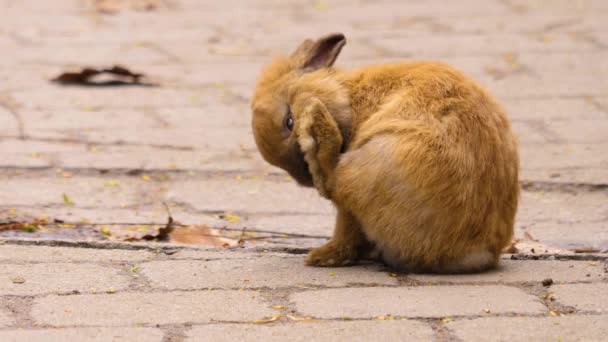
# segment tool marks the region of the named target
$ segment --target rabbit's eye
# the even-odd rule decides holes
[[[294,122],[291,111],[289,108],[288,111],[285,117],[284,122],[284,126],[290,131],[292,131],[293,130]]]

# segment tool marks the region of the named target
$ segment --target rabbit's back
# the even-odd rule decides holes
[[[370,68],[354,72],[361,85],[361,91],[372,90],[365,100],[356,100],[357,96],[353,96],[353,108],[362,117],[348,150],[341,158],[336,171],[337,188],[341,189],[337,201],[351,209],[366,228],[369,238],[382,245],[386,257],[394,264],[404,264],[414,268],[423,268],[427,265],[443,265],[445,270],[472,254],[490,253],[488,268],[511,238],[518,194],[518,160],[516,142],[503,111],[483,89],[460,73],[442,64],[428,63],[402,63]],[[382,76],[391,75],[388,81]]]

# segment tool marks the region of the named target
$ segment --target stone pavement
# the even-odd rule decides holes
[[[603,340],[608,332],[608,86],[608,2],[600,0],[466,0],[451,4],[443,1],[336,0],[286,1],[131,0],[107,1],[102,13],[92,0],[0,0],[0,155],[0,222],[47,217],[62,224],[35,232],[2,232],[0,251],[0,340],[231,340],[241,339],[344,340]],[[304,268],[302,252],[327,240],[333,223],[333,208],[312,191],[297,187],[284,173],[265,164],[257,153],[250,130],[248,100],[260,68],[273,54],[290,52],[303,39],[335,31],[344,32],[349,40],[337,65],[348,67],[401,59],[436,59],[452,64],[480,81],[505,105],[520,140],[523,193],[516,226],[517,254],[505,256],[502,269],[487,274],[462,276],[396,275],[376,264],[340,269]],[[220,231],[248,237],[242,249],[210,249],[164,244],[95,242],[113,237],[99,232],[102,226],[164,225],[167,213],[162,203],[169,203],[172,216],[183,224],[206,224]],[[69,67],[105,67],[117,63],[147,74],[159,87],[62,87],[48,81]],[[541,284],[548,277],[555,282],[548,288]],[[226,220],[226,212],[238,218]]]

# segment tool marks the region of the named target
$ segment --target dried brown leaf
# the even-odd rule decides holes
[[[96,86],[109,86],[132,85],[151,85],[140,81],[145,75],[140,73],[135,73],[124,67],[117,65],[110,68],[103,68],[99,69],[95,68],[87,67],[75,72],[65,72],[52,79],[50,81],[63,85]]]

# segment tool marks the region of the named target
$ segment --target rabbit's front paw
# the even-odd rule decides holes
[[[333,171],[337,163],[342,145],[342,137],[338,127],[335,121],[322,102],[313,96],[296,102],[294,114],[295,122],[295,132],[297,136],[300,147],[309,166],[309,171],[311,172],[315,186],[323,196],[329,198],[330,191],[327,188],[326,180]]]
[[[333,241],[330,241],[322,246],[314,249],[308,254],[305,261],[307,265],[321,267],[335,267],[353,265],[357,259],[357,252],[355,247],[349,245],[337,243]]]

